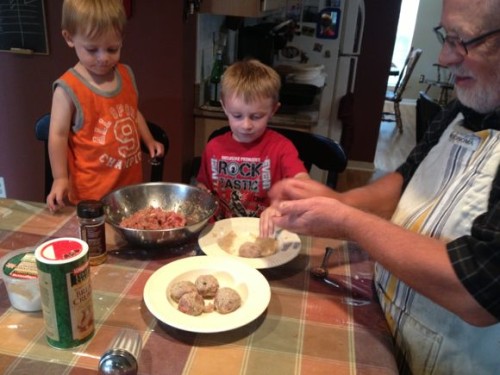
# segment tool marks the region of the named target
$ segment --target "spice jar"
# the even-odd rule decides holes
[[[102,202],[94,200],[85,200],[78,203],[77,208],[77,214],[80,225],[80,238],[87,243],[89,247],[89,261],[91,266],[98,265],[106,261],[107,257],[105,233],[105,221],[104,208]]]

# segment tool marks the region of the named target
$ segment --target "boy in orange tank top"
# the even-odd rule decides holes
[[[74,48],[79,62],[54,82],[49,137],[49,153],[54,180],[51,191],[47,197],[49,210],[56,211],[67,203],[75,204],[84,199],[100,199],[109,192],[122,186],[142,182],[142,170],[140,140],[144,142],[152,158],[163,155],[164,151],[162,144],[154,140],[138,107],[138,95],[134,77],[130,67],[119,62],[126,16],[121,0],[63,0],[62,35],[70,48]]]

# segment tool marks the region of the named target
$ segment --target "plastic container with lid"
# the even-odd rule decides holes
[[[1,276],[5,284],[10,302],[13,307],[19,310],[29,312],[37,311],[41,310],[41,301],[38,276],[35,257],[33,248],[29,247],[9,252],[0,259],[0,264]]]

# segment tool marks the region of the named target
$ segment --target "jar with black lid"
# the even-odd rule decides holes
[[[105,221],[104,206],[102,202],[95,200],[85,200],[77,203],[77,214],[80,226],[80,238],[87,243],[89,247],[89,257],[90,265],[93,266],[98,265],[106,261],[107,257],[105,233]]]

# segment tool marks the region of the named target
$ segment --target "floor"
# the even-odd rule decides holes
[[[370,181],[379,177],[388,172],[395,170],[405,159],[415,145],[415,122],[416,120],[415,105],[412,103],[400,105],[403,121],[403,133],[399,133],[394,122],[381,122],[378,142],[374,161],[375,171],[348,169],[339,176],[338,186],[338,190],[341,191],[364,185]],[[387,102],[384,111],[392,111],[392,104]]]

